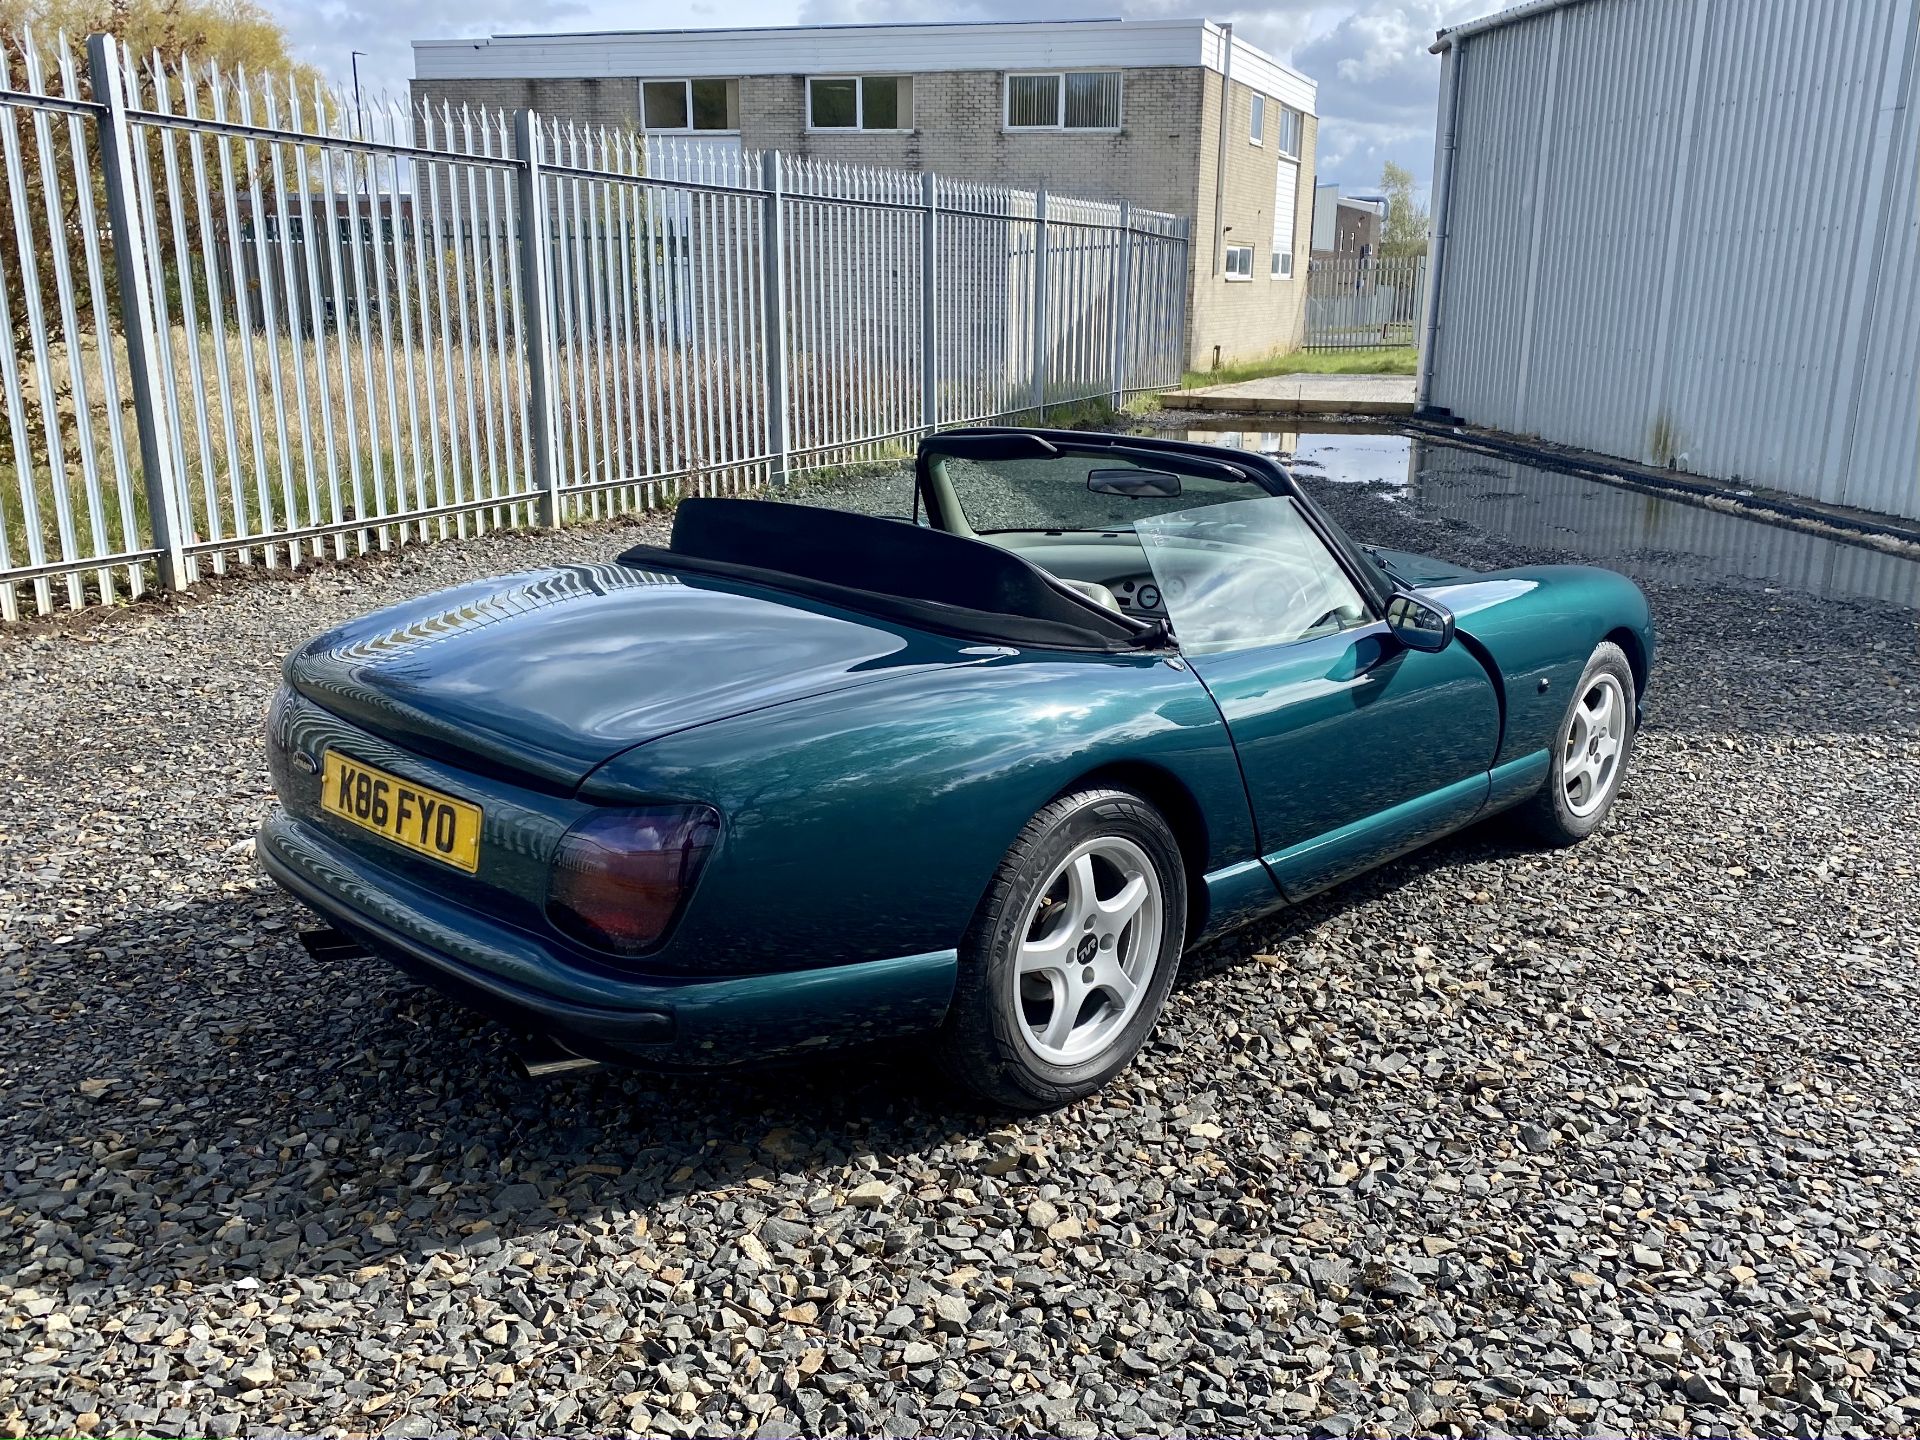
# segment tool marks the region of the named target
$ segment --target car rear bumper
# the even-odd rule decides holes
[[[710,980],[598,974],[568,964],[528,935],[446,902],[381,870],[277,809],[260,830],[255,853],[268,876],[337,929],[404,971],[475,1010],[555,1036],[583,1055],[618,1062],[716,1066],[934,1029],[944,1018],[958,972],[956,951]]]

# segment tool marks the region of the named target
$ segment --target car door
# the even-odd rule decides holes
[[[1254,814],[1262,857],[1289,898],[1300,899],[1470,821],[1487,799],[1500,726],[1499,700],[1488,673],[1458,640],[1437,652],[1414,651],[1401,645],[1292,499],[1270,496],[1148,521],[1136,526],[1160,584],[1182,653],[1215,698],[1235,746]]]

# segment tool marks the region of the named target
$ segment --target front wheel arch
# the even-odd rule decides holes
[[[1641,637],[1634,631],[1625,627],[1617,627],[1604,636],[1602,640],[1615,644],[1625,656],[1634,682],[1636,704],[1642,703],[1646,692],[1650,666]]]

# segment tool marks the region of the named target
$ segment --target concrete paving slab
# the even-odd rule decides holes
[[[1415,405],[1416,377],[1397,375],[1331,375],[1299,374],[1268,377],[1194,389],[1161,392],[1160,402],[1168,408],[1231,411],[1241,413],[1299,413],[1410,416]]]

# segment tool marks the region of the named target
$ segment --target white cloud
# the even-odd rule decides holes
[[[1337,182],[1350,191],[1368,191],[1376,187],[1383,164],[1390,160],[1411,171],[1423,188],[1430,180],[1440,61],[1427,51],[1437,29],[1491,8],[1482,0],[1375,0],[1353,9],[1293,52],[1292,63],[1319,81],[1320,130],[1317,171],[1323,180]]]

